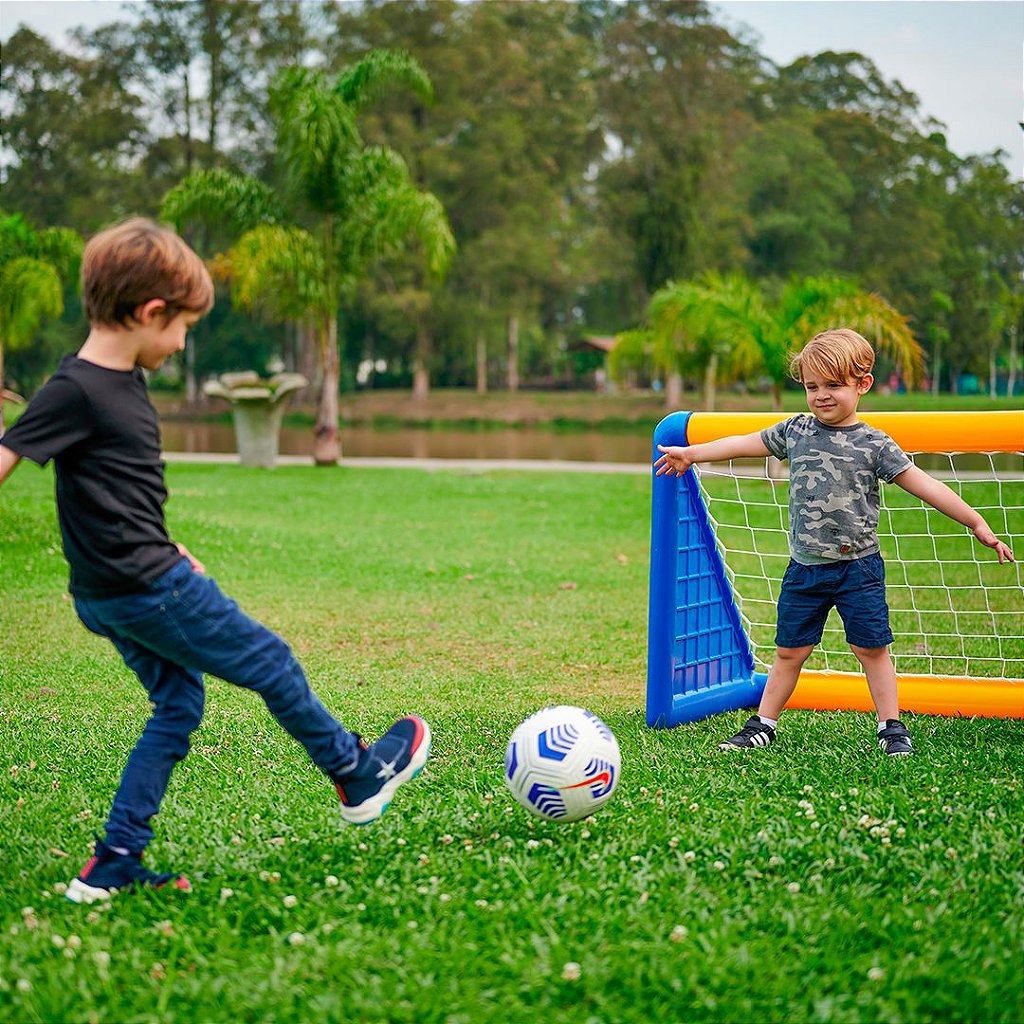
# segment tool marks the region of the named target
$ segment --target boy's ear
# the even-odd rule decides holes
[[[167,305],[165,299],[154,298],[141,305],[135,310],[134,319],[140,324],[148,326],[159,315],[166,309]]]
[[[861,395],[866,394],[872,386],[874,382],[874,376],[870,373],[866,373],[860,380],[858,384],[858,393]]]

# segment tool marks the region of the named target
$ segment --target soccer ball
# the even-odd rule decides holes
[[[511,735],[505,754],[505,775],[508,786],[516,800],[532,813],[547,820],[574,821],[591,814],[608,801],[618,784],[621,765],[619,748],[613,733],[596,715],[582,708],[570,706],[553,706],[534,713],[522,722]]]

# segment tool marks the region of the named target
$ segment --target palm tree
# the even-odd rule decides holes
[[[19,215],[5,216],[0,213],[0,437],[3,433],[4,369],[3,357],[4,348],[15,349],[25,347],[33,340],[43,319],[60,317],[64,309],[64,286],[75,278],[83,244],[77,234],[67,229],[57,228],[36,232]]]
[[[401,157],[388,148],[364,145],[356,123],[357,112],[372,98],[394,84],[404,84],[425,100],[432,94],[429,80],[417,63],[405,54],[375,50],[329,83],[320,72],[298,67],[283,71],[271,93],[271,110],[278,127],[278,150],[286,177],[284,202],[260,182],[225,172],[202,172],[189,176],[165,197],[162,214],[180,226],[189,221],[223,225],[241,236],[219,264],[220,273],[232,282],[233,297],[242,305],[272,319],[297,321],[316,333],[319,345],[322,383],[315,433],[314,458],[318,464],[333,464],[341,454],[338,427],[338,311],[375,262],[414,241],[428,274],[443,276],[456,246],[442,206],[432,194],[416,188]]]
[[[923,370],[923,352],[908,325],[907,319],[878,294],[865,293],[847,279],[824,275],[790,280],[774,298],[760,285],[738,275],[705,274],[695,281],[668,284],[652,297],[648,310],[654,365],[692,371],[703,366],[705,377],[705,407],[713,409],[715,380],[720,376],[729,379],[763,373],[771,380],[773,408],[780,411],[782,390],[788,377],[790,355],[818,332],[840,325],[859,331],[897,364],[909,386],[920,381]]]

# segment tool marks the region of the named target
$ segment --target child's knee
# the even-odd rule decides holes
[[[872,663],[889,659],[889,650],[887,646],[873,647],[864,647],[850,643],[851,650],[861,663]]]
[[[776,649],[776,659],[781,662],[790,663],[803,664],[814,650],[814,645],[807,645],[796,647],[786,647],[778,646]]]

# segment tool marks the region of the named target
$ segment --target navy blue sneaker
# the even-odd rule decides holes
[[[394,724],[376,743],[360,749],[357,764],[353,770],[333,781],[341,801],[341,815],[346,822],[359,825],[367,824],[380,818],[386,810],[399,786],[415,778],[421,771],[427,759],[431,743],[431,734],[427,723],[417,716],[407,716]]]
[[[94,854],[77,877],[68,886],[65,898],[76,903],[88,903],[108,899],[116,893],[141,888],[162,888],[167,887],[190,892],[191,886],[187,878],[179,874],[151,872],[141,864],[142,853],[118,854],[97,837]]]
[[[883,729],[878,732],[878,742],[882,751],[891,756],[908,756],[914,753],[912,742],[908,731],[902,722],[898,720],[887,720]]]

